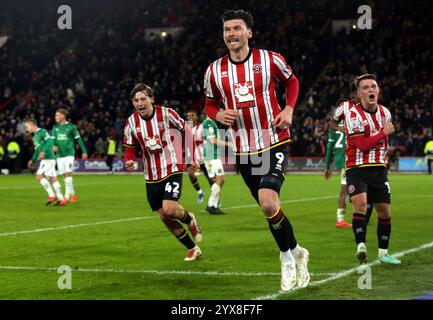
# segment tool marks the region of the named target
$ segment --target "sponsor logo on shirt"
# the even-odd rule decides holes
[[[239,109],[245,108],[249,108],[255,106],[254,96],[253,91],[252,85],[252,81],[246,81],[248,82],[236,83],[233,85],[234,93],[235,93],[236,107]]]

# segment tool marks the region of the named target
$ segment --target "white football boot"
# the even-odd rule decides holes
[[[297,282],[296,264],[294,259],[293,258],[289,260],[283,260],[282,257],[282,253],[280,253],[281,269],[281,290],[284,291],[290,291],[296,286]]]
[[[308,250],[304,248],[300,248],[300,253],[298,256],[294,256],[296,265],[297,282],[297,286],[300,288],[304,288],[308,286],[310,279],[310,275],[308,270],[309,254]]]

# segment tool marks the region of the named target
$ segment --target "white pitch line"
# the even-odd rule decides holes
[[[332,276],[328,278],[321,280],[311,282],[308,287],[312,287],[321,285],[347,276],[359,270],[359,266],[354,268],[353,268],[339,272]],[[277,298],[282,295],[287,295],[299,290],[301,289],[296,287],[296,288],[292,290],[287,292],[281,291],[275,292],[264,296],[260,296],[252,299],[253,300],[273,300]],[[392,255],[397,258],[426,249],[433,247],[433,242],[430,242],[415,248],[409,249]],[[372,266],[380,264],[379,260],[374,261],[374,262],[366,264],[366,266]]]
[[[188,275],[211,276],[253,276],[257,277],[264,276],[280,276],[280,273],[264,272],[229,272],[207,271],[190,271],[168,270],[140,269],[136,270],[126,269],[99,269],[87,268],[71,267],[72,272],[104,273],[128,273],[135,274],[133,273],[149,274],[162,275],[167,274]],[[38,271],[57,271],[59,268],[51,267],[42,267],[20,266],[0,266],[0,270],[15,270]],[[324,276],[333,275],[333,273],[312,273],[311,276]]]
[[[0,190],[16,190],[35,189],[39,189],[42,187],[37,183],[31,185],[13,186],[0,186]],[[74,184],[75,186],[75,188],[83,186],[95,185],[99,185],[106,184],[106,182],[84,182],[82,183]]]
[[[314,201],[318,200],[322,200],[336,198],[338,197],[335,195],[331,195],[329,196],[318,197],[310,198],[296,199],[290,200],[280,201],[281,204],[293,203],[302,202]],[[220,209],[239,209],[244,208],[257,207],[258,205],[256,202],[255,204],[243,205],[239,206],[223,207]],[[208,211],[202,210],[200,211],[202,212],[206,212]]]
[[[44,228],[29,230],[20,231],[4,233],[0,233],[0,237],[12,236],[21,234],[25,234],[45,232],[52,231],[68,229],[85,227],[97,225],[111,224],[125,222],[155,218],[158,216],[147,216],[145,217],[127,218],[115,220],[103,221],[91,223],[82,224],[70,225],[55,227]],[[281,203],[290,203],[310,201],[321,200],[325,199],[334,198],[335,195],[331,196],[298,199],[282,201]],[[257,206],[257,204],[252,204],[250,205],[237,206],[229,207],[224,207],[224,209],[235,209],[253,207]],[[204,210],[201,211],[205,212]]]
[[[98,225],[111,224],[117,223],[134,221],[150,219],[154,218],[158,218],[155,216],[144,216],[142,217],[126,218],[122,219],[102,221],[90,223],[77,224],[73,225],[69,225],[54,227],[42,228],[30,230],[19,231],[4,233],[0,233],[0,237],[12,236],[16,235],[25,234],[45,232],[59,230],[78,228]]]

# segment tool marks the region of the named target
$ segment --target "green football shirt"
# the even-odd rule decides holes
[[[218,138],[218,128],[216,123],[211,119],[207,117],[202,123],[203,131],[203,139],[204,143],[203,158],[206,161],[214,160],[216,159],[220,159],[220,152],[218,146],[212,142],[213,138]]]
[[[40,152],[44,152],[45,154],[43,160],[54,160],[55,156],[53,151],[54,141],[53,143],[53,138],[49,135],[48,131],[44,129],[38,128],[33,137],[34,149],[35,149],[31,160],[34,162],[36,161],[38,156],[39,156]]]
[[[67,122],[63,124],[55,124],[52,130],[52,134],[54,138],[54,144],[58,147],[57,156],[59,158],[70,156],[75,156],[75,146],[74,142],[77,141],[83,153],[87,153],[87,150],[80,135],[76,126],[71,123]]]
[[[328,140],[327,144],[326,157],[326,169],[330,169],[330,166],[332,155],[334,155],[334,167],[339,170],[345,168],[345,150],[346,144],[345,137],[345,133],[335,130],[329,129]]]

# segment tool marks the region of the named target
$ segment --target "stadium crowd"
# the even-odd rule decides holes
[[[91,157],[101,157],[104,144],[109,136],[121,137],[124,123],[132,108],[128,97],[130,90],[136,82],[145,82],[154,87],[157,103],[173,107],[183,116],[189,108],[201,110],[203,105],[202,85],[204,70],[209,63],[226,52],[220,36],[221,25],[217,15],[228,8],[243,7],[236,1],[209,1],[204,3],[190,0],[158,2],[154,0],[145,2],[130,0],[123,1],[121,6],[113,1],[97,1],[72,3],[74,17],[72,30],[59,31],[47,11],[58,17],[57,7],[47,0],[38,7],[41,14],[31,14],[12,1],[0,12],[0,35],[10,35],[9,39],[0,49],[0,143],[5,149],[9,141],[16,140],[21,147],[21,159],[29,159],[31,152],[31,143],[25,135],[21,120],[30,116],[37,119],[41,127],[51,129],[54,124],[54,113],[58,107],[67,107],[71,113],[71,121],[77,124]],[[401,155],[421,156],[428,136],[432,134],[432,33],[429,23],[430,6],[425,4],[409,9],[404,1],[377,4],[372,11],[379,13],[374,18],[373,30],[342,30],[332,35],[331,19],[347,19],[356,16],[356,7],[350,8],[342,1],[332,5],[326,0],[311,3],[279,0],[267,4],[254,0],[246,8],[256,17],[254,46],[272,49],[283,54],[300,81],[301,89],[292,129],[291,156],[325,156],[328,116],[338,100],[349,97],[350,84],[354,75],[368,72],[377,74],[382,91],[382,103],[390,108],[397,131],[391,140],[391,145],[399,149]],[[159,33],[148,36],[145,29],[154,27],[181,27],[180,35],[161,37]],[[281,91],[278,99],[285,101]],[[402,36],[395,37],[397,29]],[[354,12],[345,16],[344,12]]]

